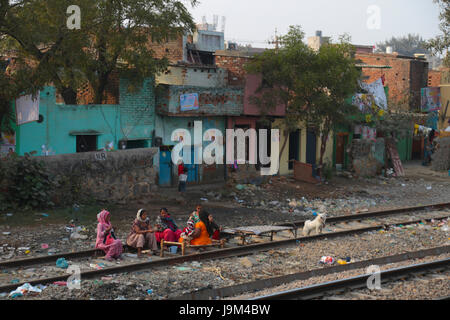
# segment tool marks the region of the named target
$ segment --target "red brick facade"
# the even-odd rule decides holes
[[[435,70],[429,70],[428,75],[428,86],[431,87],[439,87],[439,86],[441,83],[441,75],[442,75],[441,71]]]
[[[389,87],[389,105],[399,110],[408,111],[414,110],[420,108],[420,89],[426,87],[428,82],[428,62],[422,59],[418,59],[410,57],[399,56],[394,54],[356,54],[356,59],[361,60],[363,64],[382,66],[390,66],[392,69],[368,68],[363,68],[364,82],[370,83],[385,75],[385,85]]]
[[[176,40],[171,40],[164,44],[151,43],[150,46],[154,53],[154,57],[160,59],[166,56],[171,64],[177,64],[178,62],[183,61],[184,46],[183,45],[183,37],[179,36]]]
[[[252,57],[235,55],[230,54],[230,55],[223,54],[216,52],[215,57],[216,66],[224,69],[228,70],[228,84],[231,86],[245,86],[246,73],[245,68],[245,64],[248,63],[251,58]]]

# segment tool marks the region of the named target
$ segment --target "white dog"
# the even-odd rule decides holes
[[[325,225],[326,217],[326,213],[322,214],[319,214],[313,221],[309,220],[305,221],[303,230],[303,234],[304,236],[308,236],[309,235],[311,231],[315,229],[316,233],[317,234],[321,234],[322,230]]]

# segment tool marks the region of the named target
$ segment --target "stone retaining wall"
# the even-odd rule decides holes
[[[55,203],[60,204],[67,202],[69,198],[77,198],[73,193],[77,193],[78,198],[88,198],[97,201],[104,201],[116,203],[125,203],[132,200],[151,196],[152,191],[157,191],[157,170],[153,164],[154,158],[158,153],[158,148],[148,148],[144,149],[124,150],[109,152],[94,152],[34,157],[44,162],[51,178],[61,186],[55,193]]]

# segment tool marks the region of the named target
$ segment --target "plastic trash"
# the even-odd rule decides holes
[[[152,289],[148,289],[147,292],[148,295],[150,295],[154,292],[153,291]]]
[[[237,186],[236,184],[236,189],[240,190],[244,190],[246,187],[246,186],[239,184]]]
[[[333,257],[329,256],[322,256],[320,260],[320,263],[325,264],[326,264],[330,265],[335,263],[335,259]]]
[[[34,294],[38,294],[42,292],[46,287],[41,285],[36,286],[32,286],[28,283],[26,283],[19,287],[15,290],[10,293],[9,296],[13,298],[20,297],[24,295],[29,293]]]
[[[5,215],[9,217],[13,216],[13,213],[8,213]]]
[[[82,235],[77,232],[73,232],[70,236],[70,239],[73,240],[86,240],[88,237],[86,235]]]
[[[18,283],[21,281],[18,279],[15,279],[11,280],[12,285],[13,284]]]
[[[56,266],[63,269],[67,269],[68,268],[68,264],[65,258],[59,258],[56,262]]]
[[[90,264],[90,267],[93,268],[97,269],[98,270],[103,269],[106,265],[104,263],[100,263],[98,264]]]
[[[340,259],[336,262],[340,265],[344,265],[347,264],[347,261],[345,260]]]
[[[44,249],[48,249],[49,247],[49,245],[45,243],[43,244],[41,244],[41,248]]]
[[[1,234],[5,235],[9,235],[12,233],[10,232],[4,232]]]
[[[65,281],[57,281],[55,282],[52,283],[58,286],[67,286],[67,282]]]
[[[46,217],[48,217],[50,215],[46,213],[41,213],[41,216]]]

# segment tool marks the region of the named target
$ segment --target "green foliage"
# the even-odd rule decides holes
[[[167,59],[156,59],[149,43],[162,43],[193,30],[195,25],[191,15],[185,6],[186,1],[168,0],[45,0],[24,0],[20,1],[8,0],[0,0],[0,50],[14,52],[17,68],[23,70],[28,69],[25,78],[18,73],[9,77],[9,81],[16,82],[20,88],[19,92],[27,91],[31,88],[35,89],[51,83],[58,89],[67,104],[76,104],[76,90],[88,81],[94,90],[94,103],[101,104],[111,74],[118,72],[121,76],[131,78],[130,90],[137,89],[141,86],[144,79],[166,69],[168,63]],[[66,11],[70,5],[79,5],[81,12],[81,29],[70,30],[67,26],[69,15]],[[197,0],[189,0],[192,6],[196,5]],[[17,91],[12,91],[12,95],[17,95]]]
[[[49,178],[47,174],[43,163],[33,159],[30,154],[25,154],[24,158],[13,154],[1,159],[0,160],[0,191],[0,210],[4,210],[10,208],[17,208],[34,209],[50,207],[54,205],[51,201],[51,196],[54,189],[54,184]]]
[[[301,122],[316,130],[316,134],[322,136],[322,146],[319,166],[322,165],[328,135],[334,126],[348,124],[349,115],[354,113],[357,109],[345,100],[356,92],[361,73],[355,66],[354,49],[346,36],[341,37],[338,44],[325,44],[317,52],[308,47],[303,41],[304,34],[299,26],[291,26],[289,31],[286,35],[281,37],[282,45],[280,49],[267,50],[252,61],[246,69],[251,73],[261,73],[264,81],[252,99],[263,111],[272,109],[279,105],[286,106],[286,116],[284,120],[288,132],[296,130]]]
[[[410,34],[406,35],[408,36],[398,37],[393,37],[389,40],[387,40],[381,43],[377,43],[378,51],[381,52],[386,52],[386,48],[389,46],[393,48],[393,51],[397,52],[402,55],[412,56],[416,53],[427,54],[431,53],[429,49],[427,49],[427,43],[420,35]]]
[[[431,50],[436,55],[441,54],[445,54],[444,64],[450,68],[450,57],[448,53],[448,50],[450,46],[450,2],[447,0],[434,0],[434,2],[438,4],[441,10],[440,17],[440,23],[439,27],[442,32],[442,34],[428,41],[427,48]]]

